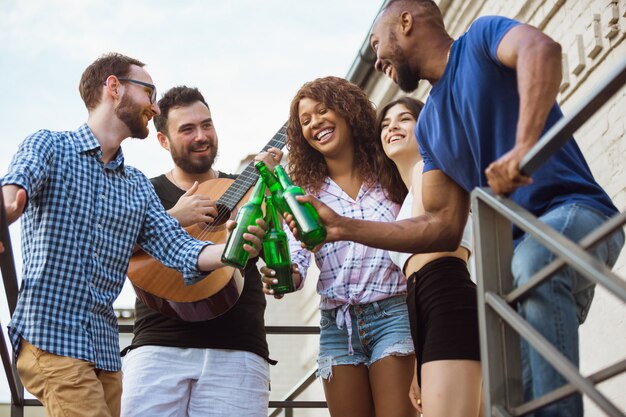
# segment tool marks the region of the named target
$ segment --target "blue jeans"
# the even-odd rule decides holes
[[[571,268],[563,268],[547,281],[532,291],[531,295],[518,305],[518,310],[523,317],[577,367],[579,366],[579,345],[578,326],[584,322],[594,294],[594,284],[586,279]],[[607,220],[605,215],[593,209],[577,204],[570,204],[558,208],[542,216],[539,219],[576,243]],[[566,380],[523,339],[521,345],[522,367],[525,400],[537,398],[565,384]],[[512,262],[512,270],[516,287],[524,285],[537,272],[555,259],[555,255],[545,248],[534,239],[526,235],[515,249]],[[575,417],[584,415],[581,394],[575,394],[535,412],[535,417],[551,417],[562,416]],[[614,266],[624,242],[624,233],[620,229],[589,252],[610,267]]]
[[[414,351],[411,335],[405,294],[366,304],[354,305],[349,307],[349,313],[352,318],[352,337],[349,337],[347,327],[337,328],[336,317],[338,308],[330,310],[321,310],[320,327],[320,347],[317,376],[327,380],[332,378],[332,367],[336,365],[355,365],[364,364],[369,367],[375,362],[388,356],[404,356],[413,355]],[[353,351],[351,354],[350,343]]]

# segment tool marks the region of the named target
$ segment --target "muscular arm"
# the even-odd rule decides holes
[[[555,101],[562,78],[562,67],[561,46],[556,42],[536,28],[526,25],[520,25],[510,30],[503,38],[497,50],[497,56],[503,65],[516,70],[520,100],[520,113],[517,127],[516,144],[528,145],[532,146],[536,142],[544,127],[549,112]]]
[[[404,220],[393,222],[377,222],[353,219],[340,216],[317,200],[310,196],[303,197],[300,201],[309,201],[315,206],[327,228],[327,241],[349,240],[358,242],[372,247],[403,252],[416,253],[422,253],[448,251],[455,251],[459,245],[469,210],[469,194],[443,173],[437,169],[423,174],[422,185],[422,197],[425,213],[419,216]]]
[[[561,48],[559,44],[536,28],[526,25],[522,25],[512,28],[502,39],[497,50],[497,57],[503,65],[516,70],[520,103],[520,110],[516,134],[516,143],[512,150],[490,165],[486,171],[488,181],[494,192],[500,194],[512,192],[516,188],[530,183],[530,178],[522,176],[518,168],[522,159],[537,141],[544,127],[549,112],[555,101],[561,81]]]

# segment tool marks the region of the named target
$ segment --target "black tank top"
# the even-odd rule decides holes
[[[192,348],[203,348],[226,349],[252,352],[262,357],[272,364],[277,363],[269,358],[264,321],[264,313],[266,306],[266,300],[262,290],[261,278],[256,265],[258,258],[249,260],[244,272],[244,288],[238,301],[230,310],[214,319],[200,322],[188,322],[166,316],[154,310],[137,300],[135,304],[136,318],[134,328],[134,337],[132,343],[122,354],[123,355],[129,350],[140,346],[151,345]],[[169,181],[164,174],[150,180],[166,211],[173,207],[184,192]],[[218,177],[234,179],[236,176],[220,173]]]

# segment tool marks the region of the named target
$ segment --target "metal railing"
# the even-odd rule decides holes
[[[626,225],[626,213],[619,213],[579,242],[573,242],[541,222],[533,215],[507,198],[496,196],[487,188],[472,191],[472,207],[476,240],[476,263],[478,278],[478,301],[481,353],[486,417],[522,416],[577,392],[584,394],[609,416],[624,416],[623,412],[596,388],[596,384],[626,371],[626,358],[586,377],[581,375],[577,368],[517,313],[516,303],[531,295],[533,289],[550,278],[556,272],[564,267],[572,268],[593,283],[599,284],[626,304],[626,282],[586,251]],[[626,58],[602,84],[567,117],[563,118],[545,134],[520,165],[520,171],[530,176],[544,162],[564,145],[572,134],[626,83]],[[534,400],[524,403],[522,385],[520,354],[520,336],[524,339],[567,380],[568,384]],[[510,265],[513,253],[512,224],[533,237],[555,255],[556,259],[533,276],[527,284],[515,289]]]
[[[5,215],[3,197],[0,191],[0,240],[4,245],[5,251],[0,256],[0,271],[2,275],[6,298],[10,316],[14,313],[17,302],[18,288],[18,283],[8,226]],[[14,357],[10,354],[11,350],[2,330],[0,322],[0,355],[11,395],[11,417],[24,417],[24,406],[42,406],[38,400],[24,398],[24,390],[17,373]],[[297,401],[297,397],[315,380],[315,368],[307,373],[303,379],[292,388],[281,401],[269,401],[269,409],[275,409],[271,416],[277,416],[284,411],[286,417],[292,417],[294,408],[327,408],[327,403],[323,401]],[[318,326],[266,326],[266,334],[298,335],[319,334],[320,330]],[[132,333],[133,325],[119,325],[119,333]]]

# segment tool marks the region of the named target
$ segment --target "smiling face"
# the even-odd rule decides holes
[[[217,155],[218,145],[218,139],[209,109],[202,102],[198,101],[187,106],[173,107],[169,110],[167,125],[167,136],[159,131],[158,136],[161,145],[170,151],[175,164],[185,172],[191,174],[202,174],[207,172],[212,166]]]
[[[391,10],[385,12],[378,17],[373,27],[370,37],[370,45],[376,54],[375,70],[383,73],[390,78],[405,92],[411,92],[416,89],[420,81],[418,69],[412,68],[407,57],[409,52],[406,47],[407,43],[400,43],[397,36],[405,36],[402,32],[404,29],[402,20],[393,16]],[[411,14],[406,14],[404,18],[409,18]]]
[[[319,152],[326,158],[333,158],[340,157],[348,152],[353,153],[353,142],[352,133],[347,121],[336,112],[323,103],[307,97],[303,97],[299,102],[298,107],[298,116],[302,130],[302,134],[307,142],[311,147]]]
[[[419,154],[417,141],[414,133],[414,129],[416,124],[416,119],[412,112],[404,105],[399,103],[389,108],[381,122],[381,142],[385,153],[392,161],[397,162],[402,156]]]
[[[151,88],[127,82],[124,82],[120,84],[124,89],[118,105],[114,110],[117,117],[128,127],[131,137],[143,139],[147,137],[149,132],[148,127],[148,122],[156,115],[160,113],[158,105],[151,100],[153,92]],[[129,78],[151,84],[153,83],[152,79],[142,67],[132,65],[128,77]]]

